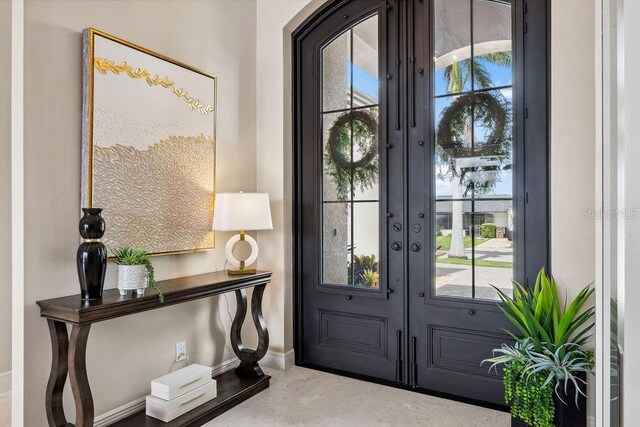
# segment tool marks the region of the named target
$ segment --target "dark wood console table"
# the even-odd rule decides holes
[[[49,426],[74,426],[66,420],[62,403],[63,388],[68,374],[74,398],[76,411],[76,427],[93,427],[94,419],[93,401],[86,370],[86,347],[91,324],[145,311],[235,291],[237,303],[237,309],[231,330],[231,342],[233,350],[240,360],[240,366],[234,371],[225,372],[213,378],[217,380],[218,397],[168,423],[146,416],[143,410],[114,424],[120,426],[199,426],[268,387],[270,378],[261,371],[258,362],[266,354],[269,338],[261,307],[263,293],[271,277],[271,272],[259,271],[254,274],[233,277],[225,272],[217,272],[162,281],[157,282],[165,297],[165,303],[160,303],[154,291],[148,289],[144,296],[121,297],[117,289],[106,289],[101,300],[82,301],[79,295],[38,301],[42,316],[48,320],[52,346],[52,366],[46,392],[46,409]],[[241,328],[246,315],[247,303],[246,288],[254,287],[251,303],[252,317],[258,333],[258,346],[255,350],[245,349],[241,339]],[[67,332],[66,324],[72,325],[70,337]]]

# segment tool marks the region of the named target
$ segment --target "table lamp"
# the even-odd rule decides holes
[[[258,254],[257,242],[250,236],[245,234],[245,231],[254,230],[265,230],[273,228],[268,193],[240,193],[217,193],[215,200],[215,208],[213,224],[213,230],[220,231],[239,231],[239,233],[230,238],[225,247],[225,253],[227,261],[232,268],[227,272],[232,275],[251,274],[256,272],[256,268],[246,268],[256,261]],[[245,261],[239,261],[233,255],[233,249],[238,241],[246,241],[251,246],[251,254]]]

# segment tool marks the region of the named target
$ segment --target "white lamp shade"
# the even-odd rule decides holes
[[[215,207],[213,225],[213,229],[219,231],[228,231],[265,230],[273,228],[268,193],[217,193],[215,200]]]

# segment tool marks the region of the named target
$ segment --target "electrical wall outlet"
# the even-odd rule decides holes
[[[175,345],[176,354],[175,359],[175,361],[178,362],[185,360],[187,356],[186,351],[186,343],[184,342],[180,342]]]

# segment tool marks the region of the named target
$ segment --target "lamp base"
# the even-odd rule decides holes
[[[225,252],[229,266],[234,267],[234,268],[227,270],[229,275],[237,275],[256,274],[256,268],[249,268],[245,267],[255,263],[258,253],[258,249],[257,242],[250,236],[245,234],[244,231],[240,231],[240,233],[230,238],[225,247]],[[246,241],[251,246],[251,253],[246,260],[242,261],[237,260],[233,255],[233,249],[238,241]]]
[[[230,275],[238,275],[255,274],[257,270],[254,268],[240,268],[236,269],[230,269],[226,272]]]

